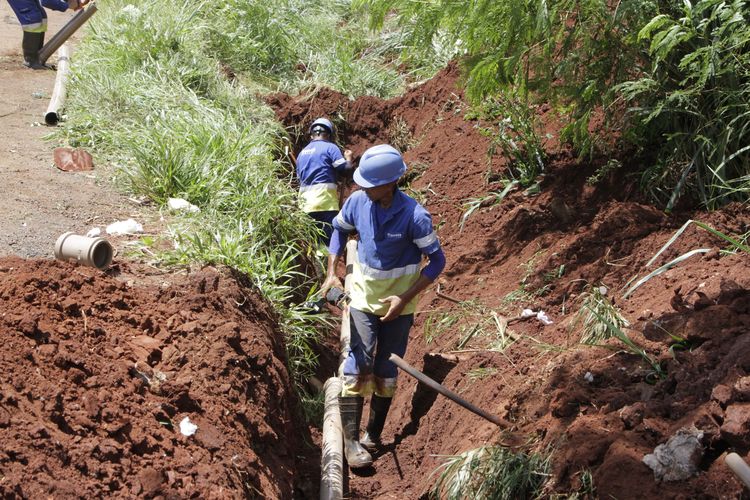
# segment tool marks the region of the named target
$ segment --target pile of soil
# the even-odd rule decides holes
[[[155,275],[143,266],[125,263],[106,272],[55,261],[5,258],[0,259],[0,331],[3,341],[0,346],[0,495],[4,498],[76,497],[213,498],[290,498],[301,495],[318,479],[294,471],[310,471],[310,447],[302,444],[311,437],[295,423],[298,419],[285,363],[284,347],[273,311],[241,277],[209,267],[192,273]],[[197,426],[197,433],[187,436],[181,429],[185,418]],[[304,487],[295,493],[295,480]]]
[[[359,158],[370,145],[389,142],[401,148],[411,169],[403,188],[430,210],[449,263],[439,281],[440,293],[433,287],[421,298],[406,360],[470,401],[512,422],[513,442],[531,440],[530,450],[552,451],[552,475],[546,486],[548,493],[578,491],[583,473],[593,474],[596,497],[649,498],[741,497],[742,487],[722,461],[726,452],[735,451],[747,459],[750,444],[750,271],[747,254],[722,252],[727,243],[692,224],[648,269],[645,265],[686,221],[695,218],[731,236],[750,232],[750,216],[744,206],[732,205],[713,213],[684,210],[667,215],[641,196],[626,156],[621,167],[594,184],[587,181],[607,159],[580,162],[559,142],[559,126],[546,106],[537,108],[548,159],[538,195],[513,190],[500,204],[489,200],[464,220],[469,200],[502,191],[508,160],[487,154],[491,141],[480,129],[488,124],[465,119],[468,106],[459,87],[460,70],[452,64],[430,81],[397,98],[385,101],[370,97],[353,100],[327,89],[301,99],[280,93],[267,99],[285,125],[304,129],[317,116],[341,116],[337,141]],[[402,375],[383,437],[386,445],[371,470],[350,476],[350,495],[357,498],[416,498],[425,497],[437,478],[432,474],[446,456],[507,439],[496,426],[421,387],[410,377]],[[607,342],[607,348],[579,345],[582,294],[601,285],[631,325],[625,332],[659,363],[663,378],[616,339]],[[642,458],[681,429],[694,427],[703,432],[698,474],[679,482],[658,482]],[[490,349],[497,336],[497,328],[469,337],[470,327],[494,315],[509,318],[519,315],[524,308],[545,312],[554,323],[547,326],[535,319],[512,323],[505,335],[514,341],[502,351]],[[699,248],[707,249],[648,281],[624,300],[626,286],[683,253]],[[307,143],[303,135],[294,138],[298,151]]]

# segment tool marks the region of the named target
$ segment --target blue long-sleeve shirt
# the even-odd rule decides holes
[[[351,195],[333,221],[334,233],[329,248],[330,254],[341,255],[346,234],[356,230],[360,236],[350,292],[352,307],[372,314],[385,315],[389,305],[380,303],[379,299],[392,295],[401,295],[411,287],[419,277],[420,273],[433,280],[440,274],[445,264],[445,259],[437,236],[433,229],[431,216],[421,205],[407,195],[396,189],[391,205],[386,208],[372,202],[364,191],[357,191]],[[412,300],[404,309],[402,314],[413,313],[417,300]],[[431,262],[424,270],[420,270],[423,255],[429,256]]]

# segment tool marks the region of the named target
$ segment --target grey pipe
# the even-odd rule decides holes
[[[60,49],[57,61],[57,70],[54,89],[51,99],[45,114],[45,124],[52,126],[56,125],[60,120],[61,116],[60,112],[64,106],[66,95],[66,88],[67,78],[69,71],[69,49],[66,43]]]
[[[738,454],[733,452],[728,454],[725,458],[725,462],[730,468],[744,484],[746,487],[750,488],[750,467]]]
[[[81,10],[64,26],[43,46],[39,53],[39,60],[43,65],[51,55],[61,46],[96,12],[97,8],[95,2],[91,2],[87,7]]]
[[[501,427],[506,427],[509,425],[498,417],[490,414],[468,402],[455,393],[411,366],[401,358],[395,354],[391,354],[389,360],[398,366],[398,367],[430,388],[443,395],[461,406],[495,424]]]
[[[101,237],[93,238],[77,235],[71,232],[66,232],[57,239],[54,250],[55,257],[60,260],[68,260],[73,259],[82,264],[100,269],[106,269],[111,264],[113,256],[113,248],[107,240]]]
[[[332,377],[327,380],[324,385],[325,391],[325,405],[322,435],[321,471],[320,488],[320,500],[339,500],[343,498],[343,475],[344,471],[343,458],[343,441],[342,426],[338,401],[342,391],[342,383],[340,378]]]

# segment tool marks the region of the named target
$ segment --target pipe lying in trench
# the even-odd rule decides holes
[[[344,470],[343,447],[343,434],[338,399],[342,391],[342,378],[332,377],[325,382],[324,388],[325,392],[324,417],[322,436],[320,495],[320,500],[339,500],[343,498],[343,478]],[[343,363],[348,353],[350,338],[349,305],[342,305],[342,319],[340,335],[339,377],[343,376]],[[344,291],[349,292],[353,262],[356,257],[356,241],[352,240],[347,243],[346,272]]]
[[[342,308],[342,312],[340,336],[339,376],[343,376],[343,364],[348,354],[350,342],[350,321],[349,306],[345,304]],[[354,263],[357,257],[357,240],[350,240],[346,246],[346,274],[344,284],[344,289],[346,293],[350,293],[351,279]]]
[[[340,500],[343,496],[343,475],[344,471],[342,426],[338,402],[338,398],[342,391],[342,380],[336,377],[330,377],[325,384],[325,408],[323,424],[323,433],[321,463],[320,500]]]
[[[97,10],[95,2],[91,2],[87,7],[81,10],[65,25],[43,46],[39,52],[39,60],[43,65],[54,52],[68,40]]]
[[[69,71],[69,49],[66,43],[60,49],[57,61],[57,70],[54,88],[50,102],[44,116],[46,124],[52,126],[57,125],[61,117],[61,111],[64,106],[66,95],[66,90],[67,78]]]
[[[427,386],[432,389],[448,398],[454,402],[491,422],[503,428],[508,427],[508,423],[496,416],[492,415],[461,398],[460,396],[414,368],[401,358],[395,354],[391,354],[389,360],[395,364],[401,369]]]
[[[725,458],[725,462],[730,468],[744,484],[746,487],[750,488],[750,466],[736,453],[729,453]]]

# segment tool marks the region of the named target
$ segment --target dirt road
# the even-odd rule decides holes
[[[0,174],[0,255],[18,255],[24,257],[37,257],[52,256],[55,239],[67,230],[84,233],[94,226],[102,227],[114,221],[131,216],[133,205],[103,182],[105,174],[94,157],[95,168],[94,172],[74,173],[61,172],[53,164],[53,149],[59,145],[43,138],[54,130],[44,124],[43,116],[54,87],[55,71],[31,71],[22,65],[21,43],[22,31],[7,1],[0,3],[0,131]],[[48,11],[49,21],[47,40],[75,14]],[[50,61],[54,63],[57,57],[53,55]]]

